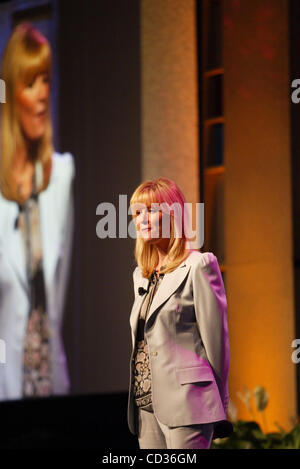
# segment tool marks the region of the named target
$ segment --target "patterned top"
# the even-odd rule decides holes
[[[29,306],[27,326],[24,344],[23,367],[23,397],[40,396],[46,396],[51,394],[50,352],[48,318],[46,312],[46,300],[43,270],[43,262],[42,241],[40,225],[40,217],[37,191],[35,178],[33,178],[33,190],[29,198],[23,206],[19,206],[20,211],[17,225],[21,232],[24,244],[26,255],[26,265],[28,284]]]
[[[148,345],[144,333],[144,328],[148,313],[154,296],[162,280],[164,274],[160,274],[155,270],[154,270],[151,277],[149,287],[141,306],[138,324],[136,345],[134,357],[133,378],[133,391],[135,398],[135,402],[138,407],[148,408],[151,412],[151,404],[152,400],[151,395],[151,373],[149,359]]]

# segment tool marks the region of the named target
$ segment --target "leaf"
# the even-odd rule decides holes
[[[240,399],[247,407],[250,412],[251,408],[250,403],[251,396],[251,392],[247,386],[244,386],[244,395],[242,392],[238,391],[237,394]]]
[[[300,422],[288,433],[282,432],[281,433],[277,432],[263,433],[258,423],[254,421],[242,421],[240,420],[233,423],[234,430],[232,436],[222,439],[214,440],[211,447],[217,449],[300,449]]]
[[[285,436],[290,445],[291,443],[293,448],[298,449],[300,448],[300,424],[298,424]]]
[[[256,407],[259,412],[260,412],[264,411],[268,404],[269,400],[269,396],[266,389],[262,386],[258,386],[254,389],[254,393],[253,391]]]
[[[282,435],[285,435],[286,433],[286,432],[283,427],[282,427],[276,422],[274,422],[274,423],[279,430]]]

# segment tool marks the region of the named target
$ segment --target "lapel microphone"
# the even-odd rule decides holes
[[[138,290],[139,295],[141,296],[145,294],[145,292],[146,294],[148,290],[144,289],[143,287],[139,287]]]
[[[148,284],[147,289],[142,288],[144,287],[139,287],[138,290],[138,292],[140,296],[144,295],[144,294],[149,292],[149,289],[150,285],[154,278],[155,273],[154,271],[151,275],[150,279],[148,280]]]

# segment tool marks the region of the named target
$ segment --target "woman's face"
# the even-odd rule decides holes
[[[159,243],[163,239],[170,238],[170,234],[169,232],[170,228],[169,217],[166,213],[164,217],[161,208],[159,208],[159,204],[148,204],[150,205],[140,207],[136,211],[136,215],[135,222],[137,231],[139,236],[143,238],[144,242],[148,242],[154,244]],[[163,218],[164,218],[165,222],[164,229],[163,231]]]
[[[18,116],[21,127],[26,137],[30,140],[36,140],[43,137],[46,129],[47,115],[49,100],[50,87],[48,73],[39,73],[28,85],[21,82],[17,83],[16,96],[16,100]]]

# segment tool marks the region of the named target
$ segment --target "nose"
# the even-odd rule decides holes
[[[139,223],[143,225],[147,225],[148,223],[149,218],[149,214],[148,210],[141,210],[141,211],[138,217],[139,219]]]

